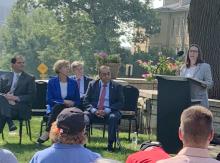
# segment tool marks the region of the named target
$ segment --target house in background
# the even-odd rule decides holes
[[[177,51],[182,50],[186,51],[187,48],[188,50],[189,44],[189,38],[188,31],[187,18],[189,9],[190,1],[191,0],[164,0],[163,2],[163,6],[155,10],[159,13],[159,17],[161,21],[161,28],[160,33],[154,35],[150,37],[150,43],[149,48],[153,47],[166,48],[173,49]]]

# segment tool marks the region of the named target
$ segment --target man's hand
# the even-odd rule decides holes
[[[14,94],[8,93],[3,96],[9,101],[19,101],[19,97],[17,96],[12,95]]]
[[[73,107],[74,106],[74,102],[70,100],[64,100],[64,105],[68,107]]]
[[[96,114],[97,117],[104,118],[105,114],[104,110],[97,110],[95,114]]]

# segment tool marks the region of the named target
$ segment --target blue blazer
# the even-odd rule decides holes
[[[48,82],[47,90],[47,94],[46,98],[48,107],[47,108],[47,113],[49,113],[54,105],[57,104],[62,104],[64,103],[64,99],[62,99],[61,94],[60,82],[58,77],[53,77],[55,78],[51,78]],[[70,100],[74,102],[76,107],[77,106],[80,104],[80,97],[78,88],[77,83],[76,81],[68,77],[67,80],[67,95],[65,99],[66,100]]]

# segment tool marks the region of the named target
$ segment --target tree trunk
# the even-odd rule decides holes
[[[191,43],[195,43],[200,45],[203,53],[203,58],[205,62],[210,64],[212,70],[212,74],[214,82],[214,86],[212,90],[211,89],[209,98],[211,98],[220,99],[220,0],[191,0],[188,18],[189,41],[191,45]]]

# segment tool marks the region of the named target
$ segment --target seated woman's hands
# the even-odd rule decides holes
[[[73,107],[74,106],[74,102],[70,100],[64,100],[64,105],[68,107]]]

